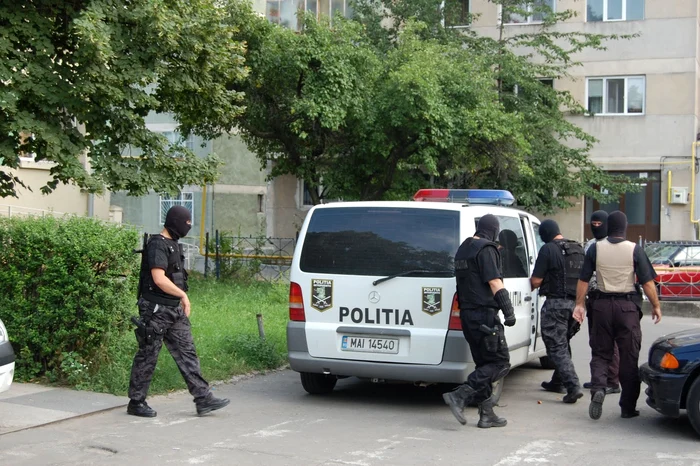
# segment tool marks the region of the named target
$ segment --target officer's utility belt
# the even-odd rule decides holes
[[[153,303],[171,307],[178,307],[180,304],[180,300],[176,298],[173,299],[155,295],[149,292],[143,292],[141,296],[144,299]]]
[[[637,294],[636,292],[622,293],[607,293],[599,291],[596,299],[602,299],[623,300],[632,301],[636,298]]]

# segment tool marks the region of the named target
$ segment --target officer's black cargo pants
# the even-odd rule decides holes
[[[473,401],[479,403],[489,398],[492,393],[492,384],[506,376],[510,368],[508,347],[504,335],[504,328],[497,314],[498,310],[485,308],[483,309],[460,309],[460,317],[463,333],[469,345],[473,360],[476,366],[475,370],[469,374],[466,384],[477,392]],[[497,330],[497,334],[494,338],[480,330],[482,324]]]
[[[593,301],[591,316],[591,330],[590,341],[592,352],[592,358],[590,363],[592,391],[605,390],[608,384],[608,370],[614,354],[614,344],[617,343],[619,354],[619,379],[622,390],[619,403],[622,409],[630,411],[635,409],[640,394],[641,384],[638,369],[638,361],[641,344],[640,312],[635,303],[627,299],[600,297]]]
[[[161,348],[164,342],[177,365],[195,402],[205,401],[210,392],[209,383],[202,377],[198,358],[192,336],[190,322],[181,306],[175,307],[154,304],[144,299],[140,299],[138,305],[141,318],[148,321],[148,326],[155,331],[156,336],[152,344],[140,346],[133,360],[129,390],[129,398],[137,401],[142,401],[146,398]]]

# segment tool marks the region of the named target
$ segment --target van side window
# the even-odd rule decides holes
[[[515,217],[497,215],[500,225],[501,230],[497,240],[501,257],[503,273],[504,278],[528,278],[529,274],[526,267],[527,261],[527,254],[522,226],[519,218]],[[478,225],[478,217],[475,221],[475,225]]]
[[[539,231],[540,224],[536,223],[533,222],[533,227],[537,249],[539,251],[545,243],[543,241],[540,236]]]

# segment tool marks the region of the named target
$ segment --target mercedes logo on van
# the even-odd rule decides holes
[[[379,302],[380,300],[380,295],[377,291],[373,291],[369,293],[368,298],[371,303],[375,304]]]

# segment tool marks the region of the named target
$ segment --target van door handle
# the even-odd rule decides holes
[[[525,301],[527,302],[532,301],[532,297],[533,296],[529,295],[525,297],[524,300]]]

